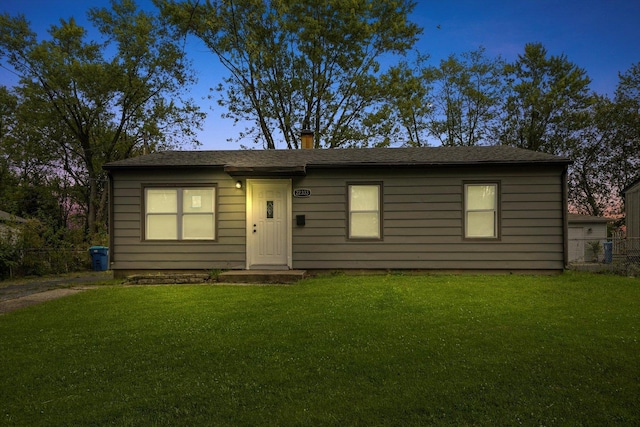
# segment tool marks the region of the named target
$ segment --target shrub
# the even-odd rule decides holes
[[[12,277],[18,261],[19,255],[19,250],[17,244],[17,234],[7,229],[0,233],[0,279],[5,279],[8,277]]]
[[[1,236],[0,243],[0,278],[4,279],[13,276],[36,276],[65,273],[89,269],[91,265],[90,256],[88,252],[89,245],[83,241],[81,231],[60,229],[56,230],[36,220],[32,220],[20,225],[11,236]]]

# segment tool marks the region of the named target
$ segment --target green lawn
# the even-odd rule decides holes
[[[256,287],[192,286],[105,287],[0,316],[0,425],[279,425],[640,425],[640,280],[604,275],[568,273],[560,276],[349,276],[339,275],[314,278],[293,286]]]

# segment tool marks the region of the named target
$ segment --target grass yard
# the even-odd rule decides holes
[[[316,425],[640,425],[640,279],[573,273],[558,276],[353,276],[337,275],[309,279],[293,286],[267,287],[193,286],[105,287],[0,316],[0,425],[50,426],[61,425]]]

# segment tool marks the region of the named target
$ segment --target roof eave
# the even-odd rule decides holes
[[[243,176],[306,176],[306,166],[303,165],[291,166],[257,167],[235,166],[228,165],[224,167],[224,171],[232,177]]]
[[[138,164],[116,165],[118,164],[112,165],[107,164],[102,166],[103,169],[108,171],[113,170],[124,170],[143,169],[147,170],[160,169],[182,169],[187,168],[210,169],[220,169],[224,167],[224,165],[214,164],[205,165],[183,164],[153,164],[144,165]]]
[[[516,166],[531,165],[566,166],[574,163],[569,160],[563,160],[553,161],[545,160],[543,161],[482,161],[472,162],[468,161],[452,162],[349,162],[325,164],[319,163],[310,163],[306,166],[314,168],[341,168],[348,167],[361,168],[400,167],[450,167],[473,166]]]

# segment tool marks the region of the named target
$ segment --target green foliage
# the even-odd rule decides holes
[[[81,229],[54,228],[47,224],[36,220],[30,220],[26,223],[12,225],[10,232],[0,232],[0,279],[11,277],[38,276],[86,270],[90,267],[90,257],[88,253],[88,247],[84,240],[84,234]]]
[[[13,227],[9,228],[0,224],[0,280],[5,279],[14,275],[14,271],[19,262],[19,249],[17,244],[18,238],[16,231]]]
[[[385,87],[384,91],[387,103],[379,112],[381,117],[378,122],[386,123],[389,128],[382,134],[386,137],[387,145],[398,143],[408,146],[428,146],[428,131],[430,120],[432,116],[432,82],[424,77],[424,64],[428,61],[428,56],[418,55],[414,64],[404,61],[390,68],[381,78],[381,84]]]
[[[640,62],[632,65],[629,70],[619,75],[619,81],[614,98],[615,114],[610,122],[611,130],[614,135],[613,140],[610,144],[612,148],[612,154],[609,165],[615,168],[618,180],[613,182],[621,189],[640,177]]]
[[[133,0],[111,2],[111,9],[92,9],[87,15],[104,39],[100,41],[87,41],[87,31],[72,18],[50,27],[48,39],[39,41],[24,16],[0,15],[0,59],[22,77],[14,95],[16,100],[10,125],[4,125],[1,144],[11,166],[27,176],[46,176],[48,181],[59,177],[69,183],[68,204],[80,205],[85,215],[85,226],[89,234],[97,232],[100,224],[106,222],[106,176],[101,166],[106,162],[127,158],[148,151],[178,146],[195,141],[193,130],[198,128],[203,116],[191,100],[183,96],[184,87],[195,81],[182,50],[175,42],[175,35],[161,25],[157,16],[138,10]],[[3,92],[0,97],[8,98]]]
[[[589,247],[593,256],[594,261],[598,261],[599,260],[599,256],[602,252],[603,251],[603,247],[600,241],[591,241],[587,243]]]
[[[620,211],[620,203],[616,196],[615,188],[621,189],[619,179],[619,164],[612,163],[612,150],[615,131],[612,125],[616,119],[615,107],[609,99],[597,96],[588,111],[588,115],[581,128],[572,134],[572,143],[566,155],[573,160],[569,173],[568,181],[569,187],[569,203],[580,213],[597,216],[609,215]]]
[[[640,291],[637,279],[583,274],[565,274],[558,276],[326,276],[283,287],[184,286],[102,288],[0,316],[1,403],[3,424],[12,425],[520,425],[637,425],[640,421],[637,405],[640,369],[637,363]]]
[[[640,119],[638,113],[640,109],[640,65],[636,64],[621,75],[614,99],[601,96],[594,97],[594,102],[589,108],[580,128],[570,136],[571,145],[567,154],[574,162],[570,170],[569,193],[570,203],[583,213],[594,215],[614,215],[622,212],[622,203],[620,191],[640,176]]]
[[[242,136],[249,136],[265,148],[276,149],[276,139],[284,138],[287,148],[299,148],[299,129],[306,128],[315,131],[315,145],[329,148],[367,145],[378,135],[370,133],[372,128],[380,130],[379,104],[385,97],[379,79],[380,57],[403,53],[413,46],[420,29],[406,18],[415,5],[410,1],[383,1],[371,0],[350,2],[340,1],[258,1],[252,0],[205,2],[155,0],[166,18],[183,31],[199,37],[218,58],[230,74],[219,88],[221,92],[220,104],[227,108],[229,117],[254,123]]]
[[[218,277],[222,272],[222,270],[217,269],[213,269],[209,271],[208,275],[210,280],[217,281]]]
[[[433,94],[430,102],[433,107],[432,118],[429,125],[430,134],[444,146],[471,146],[491,143],[491,132],[495,127],[505,90],[503,78],[504,63],[500,58],[491,59],[486,56],[484,47],[475,51],[464,53],[460,57],[453,55],[441,61],[438,68],[432,67],[425,71],[425,80],[437,88]]]
[[[550,57],[541,43],[530,43],[525,46],[525,52],[513,63],[506,65],[507,81],[510,92],[508,96],[497,137],[502,144],[511,145],[536,151],[542,151],[553,154],[563,154],[567,152],[567,144],[573,131],[580,129],[585,110],[594,102],[589,89],[590,80],[585,71],[569,61],[564,55]]]
[[[458,55],[454,54],[434,65],[429,65],[426,51],[394,63],[409,52],[422,29],[407,19],[415,4],[411,1],[223,0],[219,1],[155,0],[161,15],[139,10],[132,0],[112,1],[109,8],[93,8],[87,13],[100,38],[88,40],[88,31],[71,18],[51,27],[47,38],[33,32],[24,16],[0,15],[0,62],[21,76],[15,89],[0,88],[0,208],[22,216],[36,218],[54,228],[69,225],[75,214],[82,217],[88,243],[106,243],[107,183],[103,163],[191,143],[204,115],[184,93],[195,80],[182,47],[187,33],[201,39],[230,73],[219,81],[220,102],[233,120],[252,123],[237,139],[251,138],[264,148],[276,148],[276,141],[283,140],[287,148],[299,148],[300,128],[314,130],[316,148],[443,144],[448,145],[504,144],[566,156],[575,162],[569,170],[569,200],[573,210],[594,215],[621,213],[619,191],[640,175],[640,62],[622,74],[613,100],[590,92],[588,74],[564,55],[552,55],[539,43],[528,43],[515,62],[505,64],[501,58],[488,58],[483,48]]]

